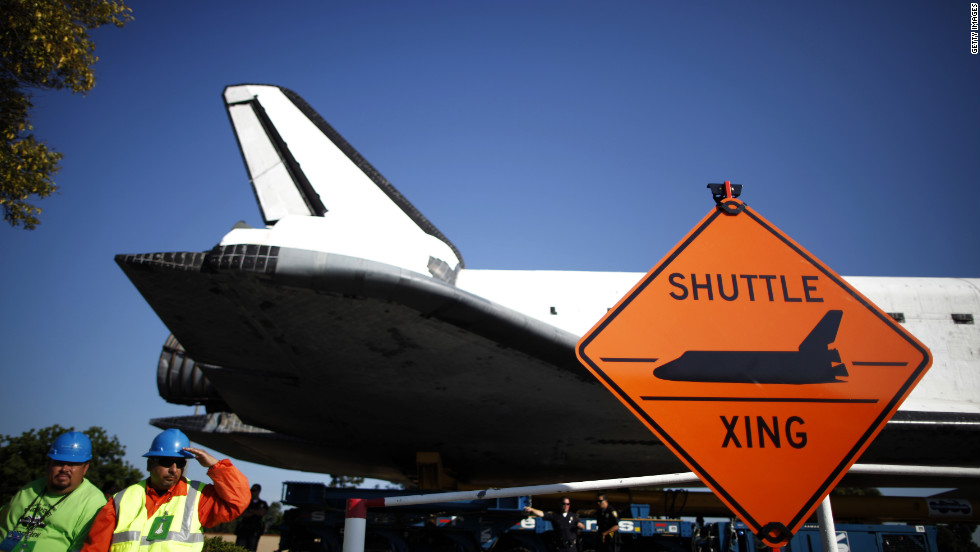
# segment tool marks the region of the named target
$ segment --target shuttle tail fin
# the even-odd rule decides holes
[[[842,319],[842,310],[829,310],[816,325],[799,346],[799,351],[814,351],[822,349],[826,350],[828,346],[836,340],[836,336]]]
[[[436,274],[452,274],[464,264],[457,248],[305,101],[292,91],[277,86],[245,84],[225,87],[223,97],[264,222],[271,228],[290,218],[295,233],[305,236],[289,245],[350,255],[388,263],[447,279]],[[344,241],[336,239],[339,234],[345,235]],[[324,219],[319,222],[311,222],[311,218]]]
[[[848,376],[846,368],[837,349],[829,347],[836,339],[842,317],[842,310],[829,310],[817,324],[799,346],[799,352],[817,356],[823,356],[831,367],[831,375],[836,376]]]

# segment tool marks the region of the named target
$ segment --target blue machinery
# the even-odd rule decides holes
[[[932,526],[841,524],[836,524],[836,544],[839,552],[934,552],[938,550],[936,540],[937,529]],[[743,523],[737,521],[716,523],[709,526],[710,532],[696,542],[696,551],[753,552],[761,546],[753,534]],[[817,552],[822,550],[821,534],[817,524],[806,524],[797,532],[784,549],[787,552]]]

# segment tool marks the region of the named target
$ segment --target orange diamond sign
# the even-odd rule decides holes
[[[927,348],[829,268],[738,199],[724,199],[579,341],[576,349],[580,361],[770,547],[785,544],[874,439],[932,363]]]

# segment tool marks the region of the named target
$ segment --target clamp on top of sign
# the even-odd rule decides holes
[[[742,184],[731,184],[731,182],[726,180],[723,184],[710,183],[706,186],[711,190],[713,198],[718,206],[726,213],[732,215],[736,215],[744,210],[745,204],[741,201],[736,199],[741,194]]]

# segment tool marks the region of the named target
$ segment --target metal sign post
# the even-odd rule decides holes
[[[818,523],[823,545],[823,552],[838,552],[835,525],[833,518],[829,495],[823,499],[817,511]]]

